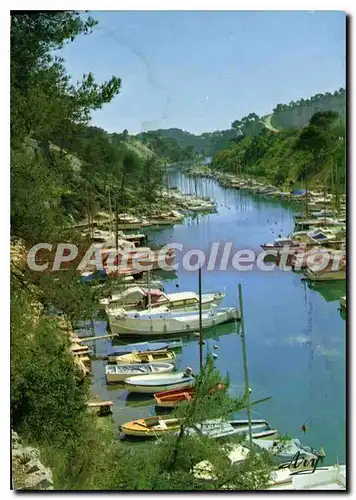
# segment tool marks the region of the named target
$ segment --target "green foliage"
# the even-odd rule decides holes
[[[63,44],[73,40],[77,35],[89,33],[96,23],[92,18],[88,17],[85,21],[78,12],[57,12],[23,14],[25,13],[12,14],[11,32],[11,135],[13,143],[20,144],[26,136],[45,138],[49,135],[65,130],[67,124],[74,123],[87,122],[90,117],[91,110],[100,109],[104,103],[110,102],[119,91],[121,84],[120,78],[115,77],[100,85],[95,83],[92,73],[83,76],[83,80],[75,86],[70,82],[70,78],[66,73],[62,59],[53,55],[53,50],[61,48]]]
[[[68,347],[68,338],[60,331],[56,322],[52,318],[40,315],[36,318],[33,313],[33,301],[28,293],[13,280],[12,287],[11,324],[11,392],[12,424],[29,438],[36,441],[56,441],[62,444],[71,436],[80,431],[80,426],[85,407],[86,390],[80,384],[76,376],[74,362]]]

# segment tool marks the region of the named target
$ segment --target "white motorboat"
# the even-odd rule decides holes
[[[185,312],[175,312],[170,310],[166,307],[159,307],[142,311],[127,311],[124,309],[119,309],[112,311],[107,308],[107,313],[110,326],[112,333],[116,333],[121,335],[138,335],[149,336],[173,334],[184,333],[189,334],[195,331],[199,328],[199,311]],[[202,325],[204,329],[240,318],[236,308],[222,308],[218,309],[215,305],[208,310],[202,311]]]
[[[125,380],[125,388],[130,392],[148,393],[153,394],[159,392],[175,389],[180,389],[193,387],[196,382],[191,370],[187,368],[184,372],[170,373],[155,373],[139,376],[130,377]]]

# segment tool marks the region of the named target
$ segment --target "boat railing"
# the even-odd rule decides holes
[[[222,287],[210,289],[204,290],[204,294],[213,294],[226,295],[226,286],[222,286]]]

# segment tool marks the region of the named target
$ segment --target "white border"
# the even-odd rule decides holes
[[[0,479],[2,498],[7,498],[12,494],[9,490],[10,471],[9,462],[10,457],[9,428],[9,409],[7,403],[10,399],[9,388],[9,274],[8,268],[9,242],[8,232],[9,222],[9,76],[9,9],[28,9],[28,2],[22,1],[8,2],[2,2],[0,21],[0,35],[2,39],[0,44],[2,67],[7,67],[6,75],[3,74],[1,81],[2,117],[2,176],[0,201],[1,231],[2,245],[0,245],[2,259],[1,294],[1,312],[3,340],[1,346],[2,359],[0,364],[1,370],[1,377],[3,409],[0,415],[1,443],[1,454]],[[105,10],[310,10],[343,10],[352,15],[355,10],[355,3],[350,1],[343,1],[335,2],[327,0],[320,1],[310,0],[291,1],[287,3],[283,1],[271,0],[267,2],[252,0],[243,3],[239,2],[237,9],[237,2],[230,0],[222,0],[210,3],[205,0],[185,0],[166,2],[154,0],[147,2],[135,0],[126,3],[103,0],[99,3],[92,0],[70,2],[65,0],[55,6],[44,1],[31,2],[31,8],[41,10],[50,9]],[[356,51],[355,43],[349,33],[351,40],[350,46],[349,65],[353,64]],[[356,172],[349,180],[349,192],[356,195]],[[350,196],[349,224],[351,229],[351,219],[354,215],[354,204]],[[355,130],[350,127],[349,146],[356,141]],[[349,248],[355,248],[356,236],[353,232]],[[349,301],[348,310],[354,309],[355,304]],[[349,171],[356,171],[350,160]],[[354,71],[352,70],[348,87],[350,87]],[[353,91],[349,93],[349,103],[351,103]],[[350,470],[349,477],[356,476]],[[352,403],[349,408],[352,414]],[[354,333],[350,331],[350,339]],[[68,497],[74,497],[73,493]],[[158,494],[155,498],[161,498]]]

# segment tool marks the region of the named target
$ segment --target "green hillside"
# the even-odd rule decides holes
[[[219,151],[214,157],[211,166],[215,170],[243,175],[253,175],[264,179],[277,185],[291,187],[296,183],[304,183],[308,181],[310,185],[325,185],[329,190],[337,187],[343,192],[345,191],[346,173],[346,138],[345,121],[341,120],[338,113],[330,111],[322,111],[314,114],[307,125],[301,129],[291,128],[276,133],[266,128],[257,136],[243,136],[231,143],[229,147]]]

